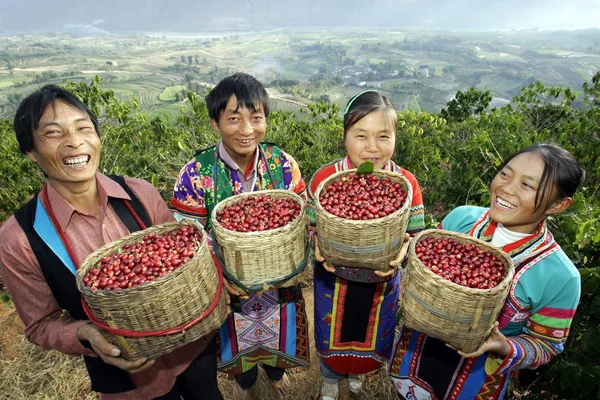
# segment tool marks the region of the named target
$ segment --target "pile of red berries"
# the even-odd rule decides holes
[[[473,244],[462,244],[451,238],[434,238],[428,237],[419,241],[415,248],[416,254],[421,262],[434,273],[450,281],[465,287],[481,289],[490,289],[498,285],[506,277],[507,272],[500,259],[491,252],[482,249]]]
[[[341,218],[355,220],[366,220],[384,217],[400,209],[406,200],[407,194],[399,183],[394,183],[389,177],[379,177],[373,174],[364,174],[348,173],[327,185],[321,192],[319,196],[319,201],[324,210]]]
[[[248,196],[228,206],[217,212],[217,220],[225,229],[241,232],[262,231],[274,229],[287,225],[300,215],[301,206],[298,202],[291,198],[274,197],[267,194],[263,194],[256,196]]]
[[[96,265],[87,272],[83,279],[84,285],[94,290],[116,290],[134,287],[159,278],[184,265],[194,254],[199,247],[203,235],[191,226],[187,225],[163,235],[151,234],[145,235],[141,241],[123,246],[121,252],[103,257]]]

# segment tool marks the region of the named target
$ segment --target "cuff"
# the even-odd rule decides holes
[[[523,354],[519,346],[509,338],[506,338],[511,348],[511,352],[504,358],[495,356],[488,356],[485,365],[485,370],[487,375],[503,374],[511,370],[514,366],[518,364]]]

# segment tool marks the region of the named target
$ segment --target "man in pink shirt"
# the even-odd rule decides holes
[[[100,393],[103,399],[222,399],[216,380],[216,347],[213,333],[155,360],[144,359],[126,360],[120,356],[120,350],[105,340],[98,328],[87,320],[75,284],[75,272],[86,256],[102,246],[137,230],[175,220],[154,186],[141,179],[106,176],[98,172],[100,149],[99,127],[95,115],[72,93],[53,85],[47,85],[23,100],[15,116],[14,125],[21,152],[40,167],[47,179],[42,191],[12,216],[0,230],[0,274],[25,325],[25,335],[30,341],[47,349],[55,349],[69,355],[83,356],[90,377],[92,390]]]

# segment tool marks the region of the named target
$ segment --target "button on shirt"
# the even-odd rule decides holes
[[[32,342],[46,349],[55,349],[68,355],[79,356],[83,355],[96,356],[93,351],[84,347],[76,337],[77,329],[88,322],[60,315],[62,311],[58,305],[44,277],[39,264],[24,233],[15,218],[11,217],[0,230],[0,274],[11,295],[18,313],[25,325],[25,335]],[[108,197],[131,199],[120,185],[104,175],[97,173],[97,181],[101,203],[101,213],[99,218],[89,214],[79,212],[48,184],[48,197],[57,220],[73,249],[78,264],[82,263],[86,256],[102,246],[130,233],[108,202]],[[113,400],[136,400],[151,399],[167,393],[173,387],[175,380],[204,349],[214,335],[213,333],[157,359],[155,364],[148,369],[131,375],[136,390],[115,394],[102,394],[102,399]],[[158,224],[175,220],[160,195],[151,184],[141,179],[125,178],[127,184],[140,200],[153,224]]]

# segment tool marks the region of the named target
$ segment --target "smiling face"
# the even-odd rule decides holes
[[[220,112],[219,121],[212,120],[213,126],[220,132],[222,142],[228,153],[243,171],[246,165],[252,160],[258,145],[264,138],[266,129],[266,119],[265,114],[258,102],[255,106],[255,110],[253,111],[245,107],[238,108],[237,98],[232,94],[224,110]]]
[[[76,109],[62,101],[56,100],[53,104],[49,104],[39,120],[37,128],[33,133],[33,149],[25,155],[37,164],[48,177],[48,182],[56,188],[77,185],[84,183],[95,182],[95,174],[99,166],[100,146],[100,139],[88,114]]]
[[[555,191],[552,187],[548,194],[551,199],[541,199],[541,205],[536,211],[536,198],[544,171],[545,163],[538,153],[529,152],[520,154],[509,161],[493,180],[490,187],[490,195],[491,199],[490,216],[493,220],[502,224],[512,231],[524,233],[534,233],[542,220],[549,214],[553,214],[555,205],[551,205],[549,201],[555,196]]]
[[[393,120],[388,113],[383,110],[377,110],[366,115],[349,128],[345,135],[345,139],[344,143],[349,157],[354,167],[358,167],[362,163],[366,161],[372,161],[377,170],[384,167],[393,155],[395,147],[396,130]]]

